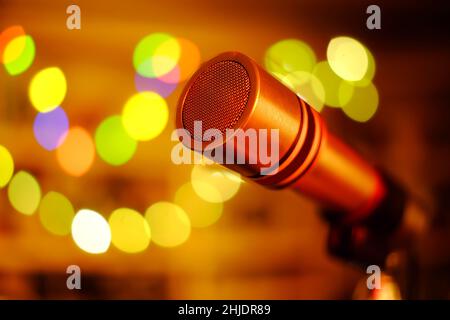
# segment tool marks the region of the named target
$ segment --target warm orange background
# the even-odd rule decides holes
[[[354,0],[334,1],[168,1],[75,1],[81,8],[82,30],[67,31],[65,11],[70,1],[4,1],[0,2],[0,29],[19,23],[35,39],[36,59],[28,72],[13,78],[0,71],[0,141],[13,153],[17,168],[27,169],[37,176],[44,190],[57,190],[67,195],[77,208],[88,206],[106,213],[119,206],[128,206],[143,211],[149,204],[162,200],[171,200],[178,187],[189,179],[191,166],[174,166],[170,159],[170,133],[174,126],[175,105],[182,85],[169,97],[170,123],[162,135],[152,141],[140,144],[133,160],[123,167],[113,168],[98,160],[83,178],[68,177],[59,167],[53,154],[42,149],[33,138],[32,124],[35,113],[27,98],[28,83],[35,71],[48,66],[58,66],[66,73],[68,92],[63,104],[73,126],[79,124],[93,132],[100,121],[109,115],[120,113],[125,101],[135,92],[132,56],[135,45],[144,35],[160,31],[189,39],[198,45],[204,61],[223,51],[238,50],[262,63],[265,50],[273,43],[284,38],[298,38],[311,44],[320,60],[325,59],[326,46],[332,37],[345,34],[359,39],[369,47],[377,62],[375,81],[380,93],[380,105],[376,116],[366,124],[353,123],[337,109],[323,112],[332,130],[374,162],[386,168],[415,193],[430,201],[442,214],[441,229],[430,242],[417,279],[421,283],[419,297],[449,297],[449,238],[443,234],[448,231],[450,176],[448,85],[449,77],[448,41],[444,41],[445,29],[441,10],[434,8],[434,13],[408,2],[386,2],[382,4],[382,31],[369,31],[365,26],[367,2]],[[319,217],[314,203],[288,191],[275,192],[247,183],[231,201],[226,203],[223,217],[212,227],[194,231],[187,243],[176,249],[161,249],[152,245],[142,254],[129,255],[112,248],[105,255],[93,256],[80,251],[70,238],[52,236],[41,227],[37,216],[26,217],[15,212],[8,203],[5,190],[0,191],[0,298],[157,298],[186,299],[209,298],[350,298],[357,280],[364,274],[351,267],[329,257],[325,249],[326,225]],[[65,268],[72,263],[81,266],[83,291],[71,292],[65,288]],[[420,14],[420,19],[412,18],[413,13]]]

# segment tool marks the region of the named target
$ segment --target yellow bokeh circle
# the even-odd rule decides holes
[[[134,95],[127,101],[123,109],[122,118],[123,125],[125,130],[131,138],[141,141],[146,141],[155,138],[163,131],[167,124],[169,115],[167,103],[161,96],[154,92],[141,92]]]
[[[152,240],[155,244],[164,247],[174,247],[182,244],[188,239],[191,229],[191,225],[188,216],[182,208],[175,204],[168,202],[157,202],[151,206],[146,210],[145,217],[149,224],[151,230]]]
[[[130,253],[137,253],[146,249],[150,242],[151,235],[149,226],[145,218],[141,214],[134,210],[126,208],[119,208],[114,211],[109,218],[109,223],[111,230],[112,241],[113,245],[123,252]]]
[[[353,81],[359,81],[363,79],[368,69],[368,58],[367,51],[363,45],[358,41],[352,38],[343,36],[334,38],[330,41],[327,50],[327,59],[333,71],[344,80]]]
[[[42,198],[39,209],[39,217],[41,222],[45,229],[54,234],[59,235],[66,235],[70,233],[72,221],[75,214],[74,209],[70,201],[63,195],[57,192],[50,191]]]
[[[331,68],[327,61],[323,61],[318,63],[315,67],[313,71],[313,75],[319,80],[323,87],[324,92],[325,104],[331,107],[340,107],[349,101],[353,92],[353,84],[339,77]]]
[[[227,169],[222,168],[217,165],[197,164],[199,165],[195,165],[191,173],[191,180],[192,186],[198,196],[207,201],[214,203],[218,203],[226,201],[232,198],[238,191],[241,183],[241,179],[239,174],[232,172]]]
[[[360,87],[356,86],[353,93],[352,98],[345,104],[341,107],[346,115],[353,120],[360,122],[365,122],[372,118],[375,114],[377,110],[379,101],[378,91],[374,84],[372,83],[365,87]]]
[[[316,62],[316,57],[314,52],[308,44],[302,41],[295,39],[286,39],[278,42],[269,47],[265,54],[264,63],[267,70],[272,73],[273,72],[283,75],[283,76],[296,71],[300,71],[311,72]]]
[[[366,47],[365,48],[368,59],[368,64],[367,71],[363,78],[359,80],[352,83],[356,86],[360,86],[364,87],[369,85],[372,81],[375,75],[376,69],[376,64],[375,59],[373,55],[370,50]]]
[[[14,161],[8,149],[1,145],[0,146],[0,188],[2,188],[6,186],[10,180],[13,174],[14,170]]]
[[[58,67],[51,67],[39,71],[33,78],[29,86],[29,95],[31,103],[36,110],[44,113],[49,112],[60,106],[65,97],[67,89],[66,79],[63,72]]]
[[[213,203],[206,201],[198,196],[193,187],[191,183],[186,183],[179,188],[176,193],[175,197],[174,202],[182,208],[188,215],[190,220],[193,227],[200,227],[200,228],[209,226],[216,222],[220,218],[222,214],[223,209],[223,205],[221,202],[217,203]]]
[[[10,202],[14,209],[23,214],[27,215],[31,215],[35,212],[39,205],[41,198],[41,190],[39,184],[35,178],[30,173],[23,171],[18,171],[11,180],[8,187],[8,197]]]
[[[295,71],[281,78],[281,82],[282,82],[300,97],[304,100],[317,111],[321,111],[323,108],[325,100],[325,91],[323,86],[321,82],[317,77],[312,74],[308,72],[300,71]]]

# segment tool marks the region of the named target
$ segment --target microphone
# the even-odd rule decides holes
[[[239,163],[227,160],[223,165],[239,173],[248,179],[266,187],[278,189],[287,188],[309,195],[333,211],[341,214],[340,220],[351,222],[363,220],[378,206],[384,197],[387,189],[384,179],[375,168],[339,139],[329,132],[321,116],[306,102],[268,73],[249,57],[237,52],[226,52],[203,64],[187,83],[178,102],[176,117],[176,127],[189,133],[180,141],[187,147],[198,152],[203,152],[209,148],[218,152],[222,149],[246,160]],[[276,143],[278,159],[276,167],[269,167],[261,161],[249,161],[256,156],[248,143],[236,143],[236,130],[277,130],[278,136]],[[204,135],[210,128],[227,135],[225,139],[218,140],[211,144],[211,139],[204,139]],[[196,130],[196,123],[201,123],[201,130]],[[269,137],[271,143],[273,147],[274,138]],[[205,155],[211,157],[212,152],[206,152]]]
[[[312,197],[324,205],[323,216],[329,222],[328,251],[333,255],[365,267],[372,264],[387,266],[388,255],[395,251],[406,252],[404,264],[388,268],[398,269],[412,264],[421,241],[430,229],[433,213],[423,202],[416,198],[407,196],[406,191],[389,176],[376,169],[337,137],[330,133],[321,117],[312,107],[268,73],[255,62],[243,54],[236,52],[226,52],[203,64],[187,83],[178,102],[176,116],[177,134],[183,145],[239,173],[246,178],[266,187],[276,189],[289,188]],[[275,165],[257,157],[264,148],[264,142],[271,145],[271,156],[276,155]],[[276,131],[276,136],[241,133]],[[216,157],[225,151],[226,161]],[[257,149],[248,141],[256,138]]]

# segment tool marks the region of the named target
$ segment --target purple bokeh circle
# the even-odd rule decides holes
[[[38,143],[45,149],[50,151],[55,149],[59,147],[63,142],[67,134],[69,127],[69,121],[67,116],[65,112],[61,107],[57,107],[57,108],[47,113],[39,113],[35,118],[33,128],[35,137]]]

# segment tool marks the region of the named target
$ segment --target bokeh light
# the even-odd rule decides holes
[[[325,105],[333,107],[340,107],[349,101],[352,95],[353,91],[353,86],[349,81],[344,80],[334,73],[334,72],[326,61],[318,62],[313,71],[313,75],[319,80],[323,87],[325,94]]]
[[[38,113],[35,118],[33,128],[34,134],[37,141],[43,148],[50,151],[55,149],[59,147],[64,141],[66,137],[69,127],[69,121],[65,111],[59,107],[47,113]]]
[[[317,77],[312,74],[308,72],[300,71],[295,71],[285,76],[280,79],[283,83],[315,109],[315,110],[320,112],[324,106],[325,96],[325,91],[323,86],[321,82]]]
[[[129,161],[133,156],[137,148],[137,141],[133,139],[126,133],[122,123],[122,120],[120,116],[112,116],[102,121],[102,122],[97,129],[95,135],[95,143],[97,151],[101,159],[102,159],[109,164],[117,166],[122,165]]]
[[[109,219],[109,223],[111,231],[113,245],[122,251],[129,253],[137,253],[146,249],[150,243],[151,235],[149,226],[147,220],[140,214],[134,210],[126,208],[121,208],[115,210],[111,215]]]
[[[15,210],[26,215],[31,215],[35,212],[39,205],[41,197],[41,192],[40,187],[36,179],[32,175],[24,171],[20,171],[14,175],[9,184],[8,189],[8,197],[11,204]]]
[[[266,52],[264,61],[266,69],[270,72],[275,72],[283,76],[296,71],[300,71],[311,72],[316,62],[316,56],[310,46],[304,42],[294,39],[285,39],[273,44]]]
[[[42,70],[35,74],[29,86],[29,94],[30,100],[35,109],[41,112],[48,112],[53,110],[61,104],[66,94],[67,88],[66,80],[63,72],[58,67],[51,67]]]
[[[157,202],[151,206],[146,210],[145,217],[149,224],[151,231],[152,241],[156,244],[163,247],[174,247],[180,245],[186,241],[190,235],[191,227],[189,219],[187,215],[182,208],[175,204],[168,202]]]
[[[228,169],[222,168],[216,165],[197,164],[199,165],[195,165],[191,173],[191,181],[193,188],[199,197],[209,202],[218,203],[226,201],[232,198],[238,191],[241,183],[241,179],[239,174],[229,171]]]
[[[179,60],[181,52],[181,49],[177,39],[166,33],[153,33],[143,38],[137,45],[134,51],[133,58],[133,63],[136,71],[142,76],[150,78],[159,77],[168,73],[176,66]]]
[[[312,49],[305,43],[299,40],[291,39],[282,40],[274,44],[265,52],[265,67],[272,75],[289,88],[316,110],[320,111],[326,106],[340,108],[352,119],[360,122],[364,122],[371,118],[376,111],[378,103],[378,95],[372,82],[376,69],[375,58],[368,48],[358,41],[350,37],[341,37],[332,38],[327,48],[327,61],[316,62],[316,58]],[[215,194],[218,190],[211,189],[208,193]],[[359,105],[362,102],[365,106]]]
[[[0,188],[2,188],[6,186],[10,180],[14,172],[14,161],[8,149],[0,144]]]
[[[56,235],[68,235],[71,230],[72,221],[75,214],[74,209],[70,201],[63,195],[57,192],[51,191],[46,194],[42,199],[40,203],[39,210],[39,217],[41,222],[45,229],[52,233]]]
[[[27,35],[22,35],[17,37],[16,37],[9,42],[4,49],[3,54],[2,60],[5,65],[13,62],[19,58],[22,54],[25,48],[26,40],[25,42],[26,36]]]
[[[4,64],[4,51],[7,45],[15,38],[26,35],[23,27],[19,25],[15,25],[7,28],[0,33],[0,62]]]
[[[136,90],[140,92],[146,91],[150,91],[158,93],[161,97],[168,97],[175,90],[177,86],[177,82],[171,83],[168,81],[164,81],[159,78],[149,78],[141,76],[139,73],[136,73],[135,78],[135,82]],[[175,67],[169,74],[178,73],[176,76],[171,75],[170,78],[179,78],[179,67]]]
[[[180,70],[179,65],[176,65],[172,70],[165,74],[157,78],[159,80],[167,84],[172,84],[170,85],[177,84],[180,82]],[[148,90],[151,91],[153,90]]]
[[[181,38],[177,38],[177,41],[180,47],[180,57],[178,63],[177,69],[179,69],[178,76],[173,76],[171,72],[161,78],[162,81],[169,83],[176,83],[184,81],[191,77],[193,73],[197,70],[201,62],[201,56],[200,51],[196,44],[191,41],[187,39]]]
[[[174,203],[180,206],[186,213],[189,217],[190,222],[193,227],[206,227],[211,225],[217,221],[221,217],[223,209],[223,205],[221,202],[215,203],[208,202],[198,196],[193,187],[191,183],[186,183],[178,189],[175,196]]]
[[[352,97],[347,103],[343,104],[342,108],[344,112],[347,116],[353,120],[360,122],[365,122],[372,118],[376,112],[378,105],[379,99],[378,92],[375,86],[372,83],[365,87],[361,87],[355,86]]]
[[[191,41],[183,38],[175,38],[168,34],[162,33],[154,33],[142,39],[136,47],[133,58],[133,62],[137,73],[135,76],[135,84],[136,88],[139,92],[148,91],[156,92],[163,97],[167,97],[175,90],[178,83],[186,80],[197,70],[201,61],[200,49]]]
[[[80,127],[72,127],[69,131],[63,144],[57,149],[56,155],[59,164],[64,171],[70,175],[75,176],[80,176],[86,173],[92,165],[95,157],[95,148],[94,143],[89,133],[84,129]]]
[[[382,273],[381,276],[381,284],[382,284],[380,288],[372,291],[373,299],[376,300],[402,300],[401,291],[399,287],[394,278],[386,274]]]
[[[136,140],[144,141],[152,139],[159,135],[163,131],[167,124],[169,115],[167,103],[161,96],[154,92],[141,92],[131,97],[125,104],[122,115],[122,121],[125,129],[129,136]]]
[[[366,73],[368,68],[368,60],[367,51],[361,43],[353,38],[340,36],[332,39],[329,43],[327,50],[327,58],[330,66],[333,71],[344,80],[353,81],[358,81],[362,80]]]
[[[22,35],[15,38],[8,43],[5,48],[3,54],[3,59],[4,65],[7,71],[11,75],[18,75],[22,73],[28,69],[34,61],[35,55],[35,45],[33,40],[31,36],[27,35]]]
[[[111,242],[111,233],[109,225],[105,218],[95,211],[87,209],[83,209],[77,212],[72,222],[71,231],[72,237],[77,246],[84,251],[93,254],[99,254],[107,251]]]
[[[369,85],[372,81],[375,75],[376,69],[376,64],[375,59],[373,55],[367,47],[365,47],[366,52],[368,59],[368,64],[367,71],[363,78],[362,79],[358,81],[352,82],[355,86],[365,86]]]

